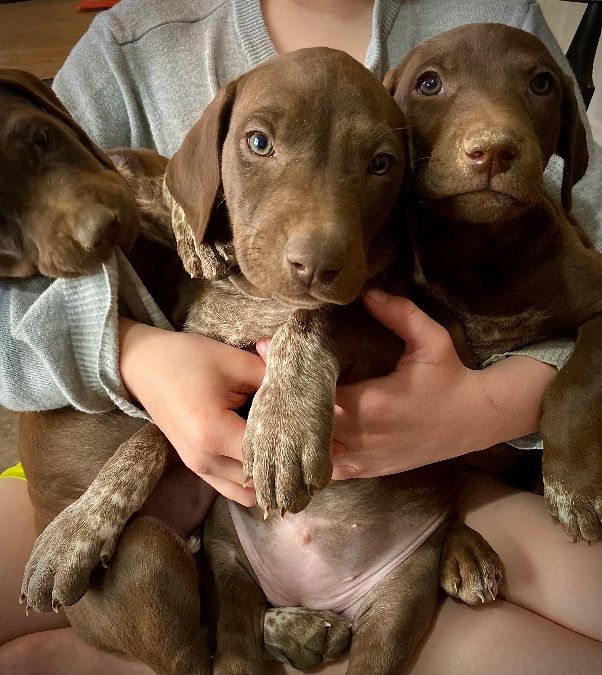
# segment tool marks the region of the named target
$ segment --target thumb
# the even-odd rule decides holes
[[[445,328],[432,319],[414,304],[410,299],[386,293],[380,289],[370,289],[363,296],[365,306],[372,316],[396,335],[404,340],[405,344],[404,354],[417,351],[427,345],[431,348],[437,346],[444,347],[450,339],[449,335]]]

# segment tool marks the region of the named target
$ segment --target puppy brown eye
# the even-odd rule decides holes
[[[420,76],[416,85],[416,90],[420,95],[427,96],[433,96],[443,92],[443,84],[440,78],[436,73],[429,72]]]
[[[247,143],[252,152],[260,156],[270,156],[274,154],[272,142],[267,135],[262,132],[257,131],[250,133],[247,137]]]
[[[554,82],[553,77],[550,73],[544,72],[545,73],[540,73],[532,78],[530,85],[531,91],[535,94],[540,96],[548,94],[551,90]]]
[[[394,160],[394,156],[388,153],[379,153],[373,157],[370,163],[369,170],[370,173],[376,175],[382,175],[388,172],[392,165]]]
[[[43,130],[36,133],[33,138],[33,144],[39,152],[45,152],[48,150],[49,140],[48,134],[46,130]]]

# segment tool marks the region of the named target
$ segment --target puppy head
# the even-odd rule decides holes
[[[223,88],[195,125],[168,166],[166,187],[182,210],[187,226],[181,249],[188,253],[187,268],[194,274],[204,274],[207,246],[219,247],[224,271],[235,260],[247,282],[262,295],[273,295],[296,306],[313,306],[325,302],[345,304],[357,296],[367,279],[389,262],[392,249],[388,217],[402,182],[405,162],[404,121],[400,111],[377,78],[351,57],[336,50],[318,48],[300,50],[268,62]]]
[[[413,141],[416,192],[425,207],[462,221],[494,223],[511,219],[530,209],[541,193],[544,170],[553,152],[561,155],[565,164],[562,191],[563,205],[569,209],[572,185],[585,173],[588,159],[585,131],[580,118],[572,81],[561,70],[543,43],[529,33],[500,24],[471,24],[444,33],[420,45],[386,76],[385,83],[406,115]]]
[[[116,244],[128,249],[134,240],[138,224],[138,216],[135,202],[123,180],[108,157],[93,143],[73,120],[54,94],[32,75],[19,71],[0,69],[0,276],[27,276],[39,273],[54,277],[86,273],[95,268],[110,252]]]

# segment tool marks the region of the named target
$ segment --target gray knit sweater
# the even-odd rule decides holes
[[[151,147],[170,157],[219,87],[276,54],[263,21],[260,0],[122,0],[116,7],[99,15],[71,54],[55,80],[55,90],[75,118],[100,146]],[[0,404],[16,410],[56,408],[67,405],[95,413],[117,406],[130,414],[144,415],[126,400],[118,369],[117,316],[117,291],[141,295],[148,312],[140,319],[166,325],[151,298],[144,291],[123,256],[114,255],[97,274],[78,279],[50,281],[41,277],[0,285]],[[381,76],[422,40],[463,23],[486,21],[501,22],[528,30],[543,40],[566,70],[568,66],[533,0],[376,0],[373,15],[373,33],[364,64]],[[602,149],[590,142],[590,169],[574,190],[575,215],[602,248]],[[536,358],[561,366],[569,351],[568,343],[552,343],[523,350]],[[558,194],[562,166],[552,162],[548,172],[549,190]]]

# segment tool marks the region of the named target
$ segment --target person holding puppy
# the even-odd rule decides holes
[[[388,0],[330,0],[326,2],[285,0],[146,3],[123,2],[99,18],[74,51],[55,81],[56,92],[83,127],[100,146],[148,146],[171,156],[190,126],[221,85],[273,55],[305,46],[324,45],[345,50],[381,76],[421,40],[464,22],[499,21],[529,30],[544,41],[562,64],[566,65],[534,1],[515,0],[503,4],[462,1],[451,10],[435,0],[407,4]],[[172,333],[122,318],[112,312],[100,326],[78,313],[70,330],[84,336],[82,348],[64,356],[66,367],[59,377],[45,368],[44,351],[54,339],[51,326],[39,341],[16,340],[8,320],[0,330],[1,404],[22,410],[71,404],[94,413],[117,405],[130,414],[149,413],[174,446],[187,466],[223,494],[244,504],[253,503],[253,491],[242,487],[241,442],[245,423],[231,414],[232,400],[251,394],[260,384],[264,366],[258,357],[197,335]],[[409,346],[392,376],[339,389],[334,451],[335,479],[392,473],[487,447],[537,431],[542,393],[569,352],[566,343],[536,346],[481,371],[467,371],[456,356],[449,334],[408,301],[374,292],[365,299],[367,310],[406,341]],[[523,647],[525,655],[515,672],[537,660],[543,672],[575,671],[578,659],[583,659],[582,672],[602,658],[601,603],[594,576],[599,570],[600,544],[567,552],[565,535],[554,527],[540,497],[512,490],[491,477],[465,483],[460,501],[468,522],[489,540],[505,562],[508,582],[503,601],[478,613],[447,598],[411,672],[447,672],[468,635],[479,635],[461,672],[492,670],[491,634]],[[28,635],[0,649],[0,665],[16,658],[31,669],[40,658],[46,672],[99,672],[117,658],[91,649],[65,628],[54,633]],[[12,568],[3,607],[13,604],[33,538],[24,484],[14,480],[0,482],[1,509],[26,525],[17,555],[6,552]],[[580,223],[602,245],[602,211],[598,189],[602,175],[600,147],[592,146],[589,171],[575,190],[576,217],[590,209],[597,221]],[[11,612],[3,640],[66,624],[64,617],[38,617],[28,625],[18,606]],[[0,302],[7,317],[21,289],[4,284]],[[33,365],[45,376],[36,381],[20,380],[15,374]],[[141,666],[117,662],[122,672],[144,672]],[[102,367],[90,370],[76,361],[79,354]],[[507,649],[498,649],[504,672],[510,672]],[[546,560],[559,561],[555,576],[548,573]],[[110,289],[97,286],[95,299],[105,298]],[[99,383],[98,372],[113,373]],[[105,344],[90,338],[102,334]]]

